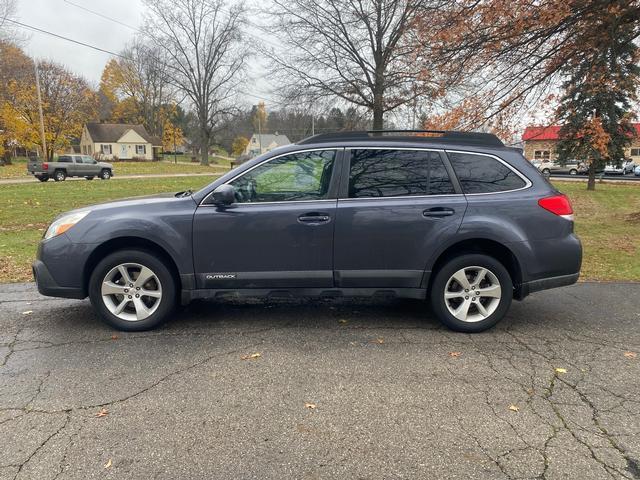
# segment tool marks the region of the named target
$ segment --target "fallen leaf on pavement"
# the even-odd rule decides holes
[[[384,344],[384,338],[380,337],[378,337],[370,342],[370,343],[379,344]]]
[[[245,360],[256,359],[260,357],[261,357],[261,353],[257,352],[256,353],[240,356],[241,360]]]
[[[520,411],[519,410],[519,407],[517,405],[513,405],[513,404],[509,406],[509,410],[516,412]]]
[[[307,402],[304,404],[305,408],[312,409],[316,409],[316,404]]]
[[[95,415],[95,417],[99,417],[98,418],[106,416],[109,414],[108,410],[104,408],[100,409]]]
[[[462,353],[458,351],[452,351],[447,354],[452,357],[457,357],[461,356]]]
[[[556,368],[554,369],[556,373],[567,373],[567,370],[564,368]]]
[[[629,351],[623,353],[626,358],[633,359],[637,358],[637,353]]]
[[[33,313],[33,311],[32,310],[28,310],[21,313],[24,315],[29,315]]]
[[[111,338],[111,340],[117,340],[119,337],[116,335],[112,335]]]
[[[104,464],[104,468],[107,469],[111,467],[112,465],[112,459],[110,459]]]
[[[339,322],[338,323],[342,324],[346,324],[349,322],[345,319],[341,319],[337,321]]]

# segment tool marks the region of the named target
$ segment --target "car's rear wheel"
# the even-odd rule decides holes
[[[118,330],[129,331],[149,330],[155,328],[165,321],[176,306],[177,291],[176,282],[168,267],[154,255],[142,250],[122,250],[107,256],[95,267],[89,282],[89,295],[93,305],[107,323]]]
[[[471,333],[480,332],[492,327],[505,316],[511,304],[513,293],[513,283],[508,271],[498,260],[487,255],[479,254],[465,254],[450,260],[439,269],[435,275],[431,288],[430,296],[431,306],[435,314],[442,323],[453,330]]]
[[[65,180],[67,176],[65,171],[63,170],[56,170],[54,173],[54,181],[58,182],[63,181]]]
[[[104,169],[101,171],[100,178],[103,180],[108,180],[110,179],[112,175],[110,170],[106,169]]]
[[[579,172],[575,169],[572,169],[569,171],[570,175],[577,175],[578,173]]]
[[[542,174],[546,176],[549,176],[551,172],[550,171],[548,168],[546,168],[542,170]]]

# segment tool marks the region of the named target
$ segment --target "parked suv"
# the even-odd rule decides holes
[[[96,176],[104,180],[110,179],[113,175],[113,168],[112,164],[101,162],[97,162],[93,157],[86,155],[60,155],[56,162],[43,162],[37,159],[29,159],[27,167],[28,173],[33,174],[40,182],[45,182],[52,178],[57,182],[63,181],[68,177],[84,177],[88,180],[93,180]]]
[[[325,297],[378,295],[429,300],[436,317],[453,330],[475,333],[489,328],[505,316],[513,299],[522,300],[530,293],[577,282],[581,263],[581,245],[573,230],[573,213],[568,198],[556,190],[516,149],[506,147],[493,134],[442,132],[440,137],[391,135],[363,132],[318,135],[272,151],[243,164],[195,193],[190,191],[118,201],[75,210],[58,217],[45,232],[33,269],[40,293],[74,299],[89,296],[95,308],[109,325],[122,330],[143,330],[155,327],[168,318],[176,305],[198,298],[297,296]]]

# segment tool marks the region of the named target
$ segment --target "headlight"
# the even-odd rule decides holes
[[[44,240],[49,239],[59,235],[67,231],[68,230],[90,213],[90,209],[86,211],[78,212],[64,215],[53,222],[49,227],[44,236]]]

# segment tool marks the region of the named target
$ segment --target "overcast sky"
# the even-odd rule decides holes
[[[141,26],[144,18],[144,7],[141,0],[18,0],[17,21],[113,52],[120,52],[135,35],[135,30],[77,7],[81,6],[128,25],[137,28]],[[23,45],[29,55],[40,60],[51,60],[64,64],[77,74],[81,75],[97,87],[104,67],[111,55],[41,33],[25,30],[28,36]],[[250,63],[251,68],[250,75],[255,79],[244,89],[250,94],[270,98],[269,85],[259,78],[264,75],[264,69],[254,62]],[[248,96],[242,100],[248,104],[257,103],[260,99]],[[267,106],[273,109],[276,105]]]
[[[111,51],[119,52],[135,34],[133,30],[85,11],[63,0],[18,0],[18,21]],[[25,45],[26,52],[37,59],[50,59],[66,65],[74,72],[83,76],[91,82],[97,85],[103,68],[110,56],[97,51],[40,33],[30,32]],[[141,0],[110,0],[106,1],[84,0],[68,0],[71,2],[85,7],[135,27],[141,26],[143,17],[143,9]]]

